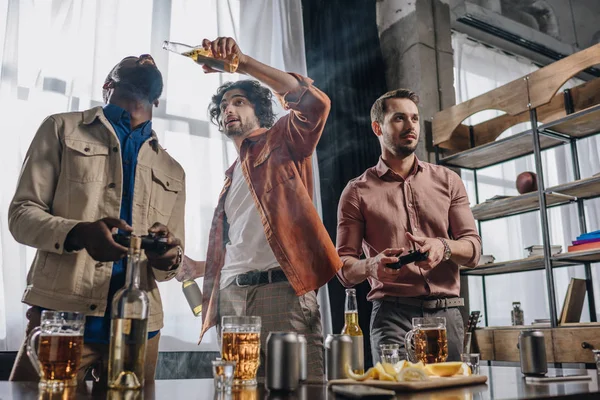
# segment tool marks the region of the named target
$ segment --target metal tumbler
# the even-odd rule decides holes
[[[267,338],[266,371],[266,378],[265,385],[268,390],[293,391],[298,387],[300,373],[299,350],[300,346],[296,332],[270,332]]]
[[[301,334],[298,334],[299,350],[299,356],[300,370],[299,381],[305,381],[308,377],[308,371],[307,348],[307,341],[305,335]]]
[[[520,356],[521,370],[524,375],[529,376],[544,376],[547,372],[547,360],[546,355],[544,334],[539,330],[522,330],[519,336],[518,345]]]
[[[343,379],[347,378],[346,367],[352,363],[352,341],[350,335],[338,334],[329,334],[326,339],[324,344],[325,350],[326,376],[326,380]]]

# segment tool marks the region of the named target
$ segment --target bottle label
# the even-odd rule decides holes
[[[364,336],[351,336],[352,344],[352,370],[357,371],[364,370]]]

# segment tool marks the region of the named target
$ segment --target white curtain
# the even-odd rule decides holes
[[[454,53],[456,101],[460,103],[524,76],[539,68],[528,60],[516,57],[472,41],[462,34],[453,32],[452,43]],[[512,301],[520,301],[525,313],[525,323],[529,324],[535,319],[549,318],[545,271],[532,271],[486,277],[487,310],[488,326],[501,326],[510,325],[511,305]],[[515,260],[528,256],[523,248],[536,244],[543,244],[539,213],[533,212],[515,216],[483,222],[481,228],[483,254],[491,254],[499,261]],[[535,163],[532,155],[477,171],[479,204],[496,195],[518,195],[515,186],[516,175],[524,171],[535,171]],[[579,233],[576,204],[548,209],[551,244],[562,245],[564,252]],[[546,187],[568,182],[574,179],[569,146],[561,146],[542,152],[543,171]],[[581,177],[586,178],[600,171],[599,151],[600,143],[595,136],[578,142]],[[571,277],[585,278],[583,265],[565,268],[555,268],[554,272],[558,313],[561,308]],[[470,306],[472,310],[483,310],[482,280],[478,277],[469,277]],[[588,231],[600,229],[599,201],[586,201],[587,225]],[[463,169],[462,176],[468,191],[472,206],[476,204],[473,172]],[[465,121],[464,124],[476,124],[502,114],[498,111],[488,110],[476,114]],[[521,132],[531,125],[526,123],[514,127],[503,133],[500,138]],[[582,315],[582,321],[589,321],[589,313],[586,305]],[[564,86],[571,87],[582,82],[573,78]],[[600,293],[597,280],[594,281],[595,293]],[[598,273],[596,264],[593,272]]]
[[[153,119],[153,126],[162,144],[185,168],[187,176],[186,233],[186,254],[195,260],[205,259],[211,217],[222,186],[225,170],[237,155],[232,143],[226,139],[209,123],[206,110],[211,96],[223,81],[244,78],[237,75],[205,74],[192,60],[161,50],[162,41],[167,39],[197,45],[204,37],[233,36],[247,54],[281,69],[306,74],[300,0],[281,2],[262,0],[53,0],[0,0],[0,120],[3,124],[3,144],[0,148],[0,159],[2,163],[0,209],[0,351],[15,351],[20,346],[26,324],[25,312],[27,308],[20,300],[25,287],[26,275],[36,250],[14,242],[7,226],[7,213],[24,155],[39,124],[50,113],[81,110],[102,104],[101,86],[110,69],[125,56],[151,53],[163,74],[165,89]],[[165,312],[165,324],[161,339],[161,351],[217,350],[214,329],[199,346],[196,346],[202,320],[193,317],[177,280],[159,284]]]

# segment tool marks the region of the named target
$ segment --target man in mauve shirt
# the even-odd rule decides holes
[[[338,213],[337,249],[344,265],[337,275],[347,288],[368,279],[372,289],[367,298],[374,303],[371,318],[371,344],[374,364],[380,359],[380,344],[399,344],[403,353],[405,335],[412,327],[412,317],[445,317],[448,341],[448,361],[459,361],[462,348],[464,328],[458,307],[465,303],[460,297],[459,265],[475,267],[480,257],[481,241],[476,229],[465,188],[459,176],[448,168],[420,161],[414,154],[420,135],[418,96],[410,90],[399,89],[384,94],[373,105],[371,111],[372,128],[380,143],[382,152],[378,164],[349,182],[341,196]],[[387,268],[387,264],[397,262],[399,254],[418,249],[429,254],[426,260],[405,265],[397,270]]]

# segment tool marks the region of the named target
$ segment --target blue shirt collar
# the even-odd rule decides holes
[[[104,106],[103,110],[104,114],[109,121],[114,125],[122,125],[126,127],[131,131],[131,116],[129,112],[122,108],[114,104],[109,103]],[[136,130],[141,130],[142,136],[151,136],[152,132],[152,122],[153,121],[149,120],[137,127]]]

